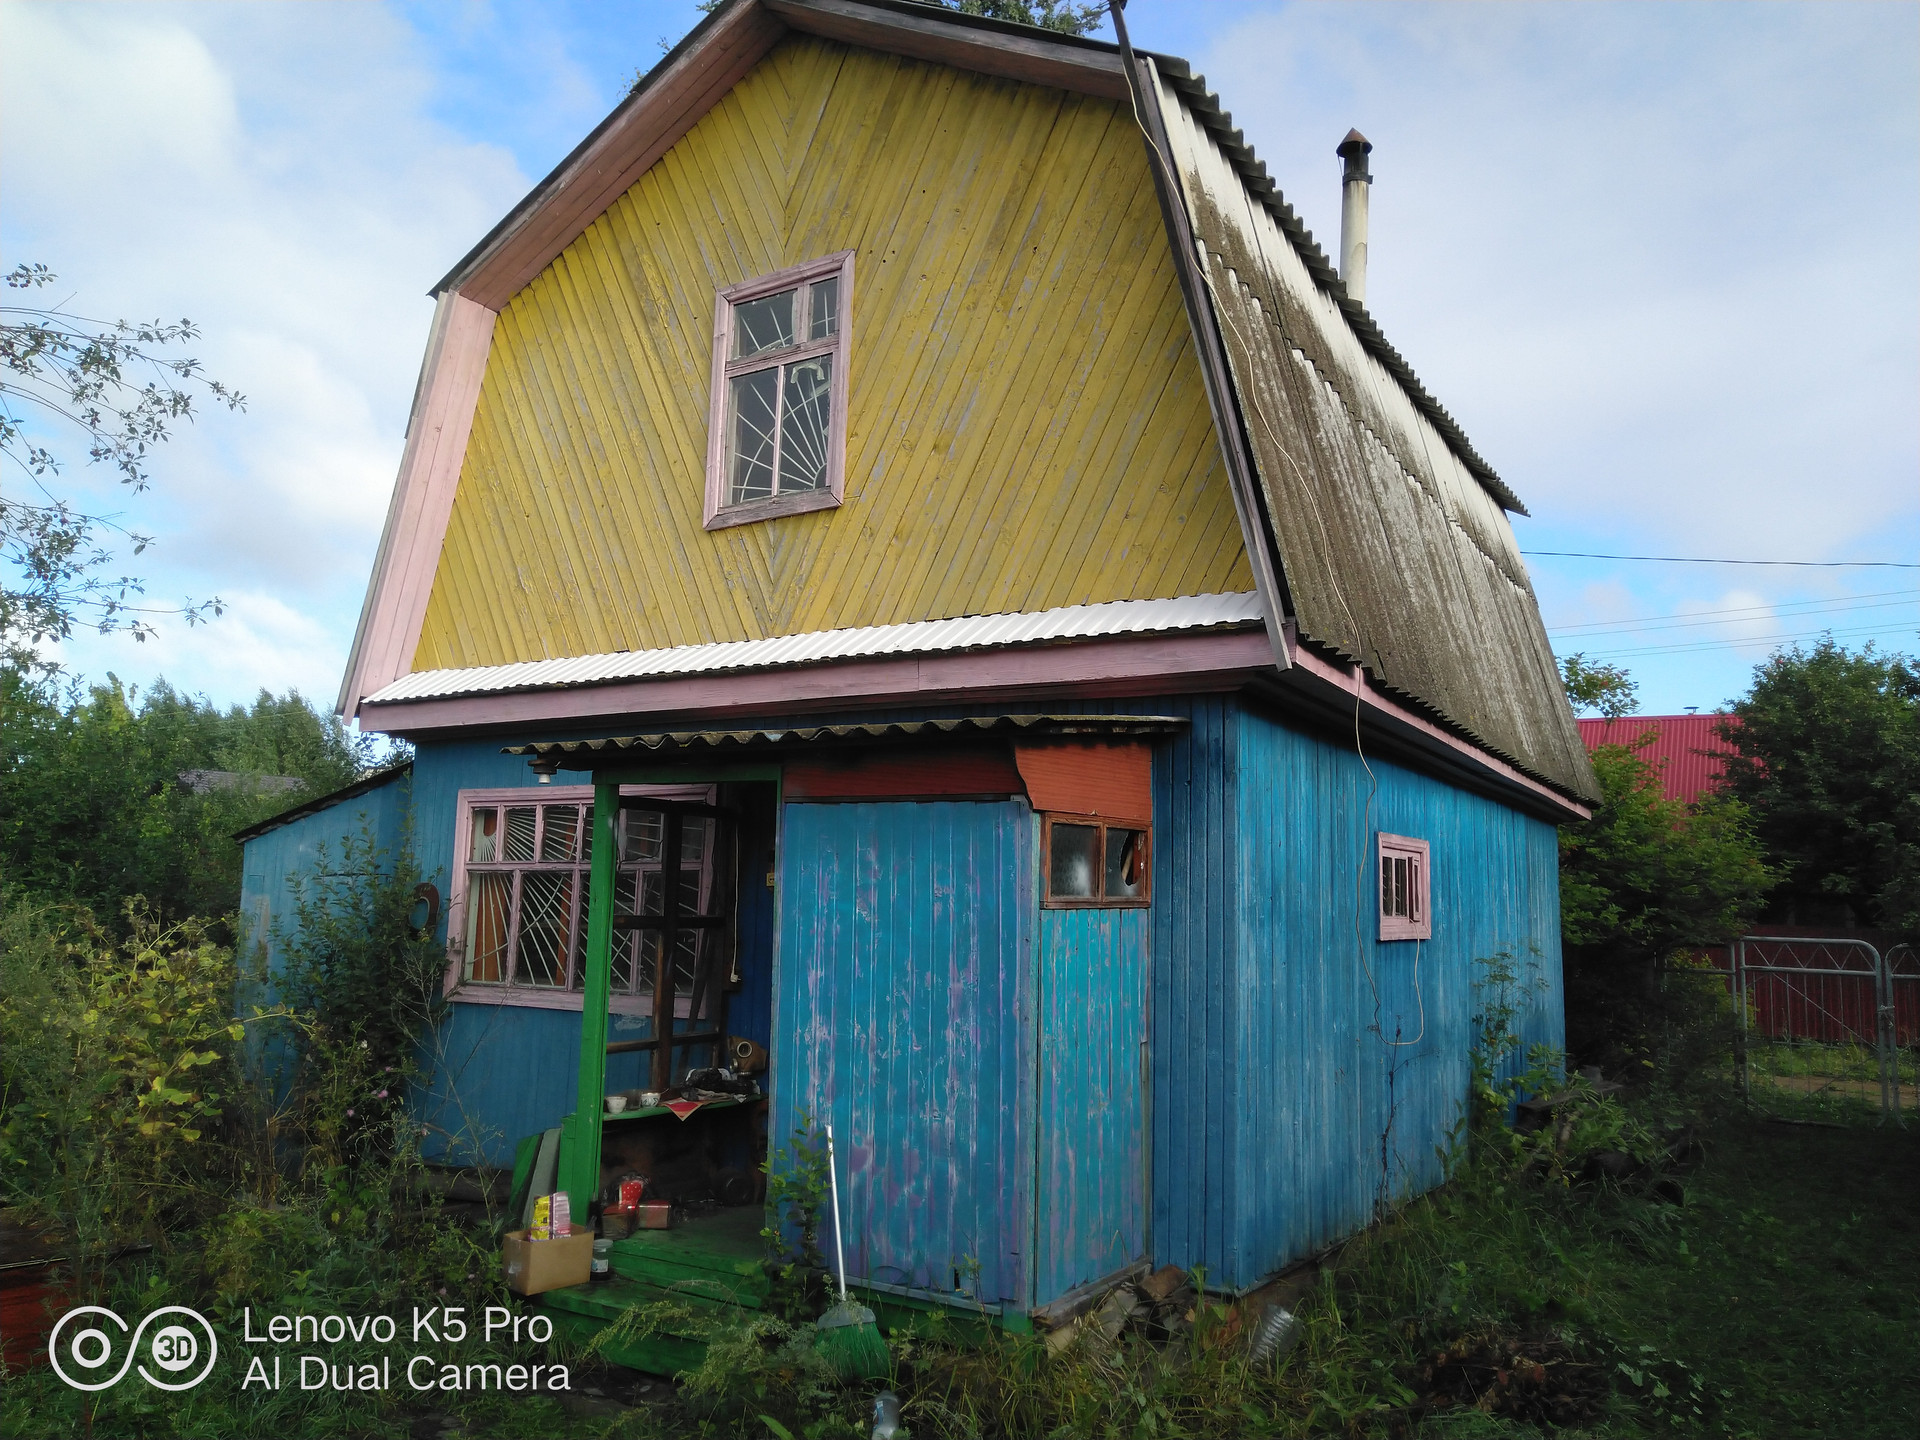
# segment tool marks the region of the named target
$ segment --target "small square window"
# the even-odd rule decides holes
[[[1432,932],[1430,904],[1430,847],[1426,841],[1382,833],[1378,835],[1379,940],[1383,941],[1431,939]]]
[[[717,299],[704,524],[712,529],[837,506],[842,500],[853,252],[847,251],[722,290]]]
[[[1143,907],[1150,902],[1150,858],[1149,831],[1139,827],[1080,817],[1046,816],[1043,827],[1044,873],[1046,880],[1044,903],[1048,908],[1119,907]]]

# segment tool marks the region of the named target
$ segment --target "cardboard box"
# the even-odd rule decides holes
[[[556,1289],[590,1283],[593,1235],[590,1228],[573,1226],[569,1235],[541,1241],[529,1241],[526,1230],[510,1231],[505,1237],[503,1256],[505,1275],[510,1289],[516,1294],[530,1296]]]

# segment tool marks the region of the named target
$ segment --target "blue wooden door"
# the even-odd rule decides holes
[[[781,886],[772,1073],[775,1154],[803,1113],[833,1124],[840,1155],[849,1275],[926,1292],[1023,1307],[1029,1287],[1033,1181],[1027,1103],[1033,1071],[1031,965],[1034,907],[1033,821],[1023,802],[788,803],[781,840]]]
[[[1145,1004],[1149,942],[1148,911],[1140,909],[1068,909],[1042,911],[1038,977],[1040,1018],[1036,1306],[1044,1306],[1074,1288],[1104,1278],[1145,1256]]]

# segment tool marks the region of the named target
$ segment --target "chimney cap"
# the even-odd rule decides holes
[[[1351,154],[1366,155],[1373,149],[1372,145],[1356,128],[1350,130],[1336,150],[1336,155],[1344,158]]]

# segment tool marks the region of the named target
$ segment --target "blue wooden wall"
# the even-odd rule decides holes
[[[1238,1289],[1370,1221],[1379,1206],[1432,1184],[1465,1093],[1479,960],[1505,951],[1538,982],[1520,1026],[1527,1043],[1562,1043],[1556,842],[1554,827],[1397,764],[1357,756],[1349,739],[1298,729],[1229,695],[1076,702],[1075,711],[1181,715],[1191,728],[1156,747],[1154,906],[1124,917],[1038,911],[1035,820],[1023,803],[787,805],[781,813],[779,897],[765,889],[762,863],[744,857],[742,928],[778,940],[778,974],[748,982],[772,999],[772,1014],[743,997],[737,1027],[773,1040],[776,1144],[806,1108],[844,1128],[852,1177],[849,1264],[856,1274],[936,1290],[961,1282],[984,1300],[1042,1304],[1120,1251],[1139,1246],[1154,1262],[1206,1267],[1211,1283]],[[579,1014],[459,1003],[430,1047],[432,1155],[508,1163],[515,1139],[554,1124],[572,1108]],[[1096,972],[1085,947],[1140,954],[1148,971],[1150,1203],[1137,1241],[1123,1182],[1144,1160],[1124,1150],[1122,1109],[1063,1099],[1066,1077],[1118,1073],[1121,1032],[1088,1022],[1096,995],[1063,982]],[[421,745],[410,786],[415,854],[427,878],[448,889],[457,791],[533,783],[525,764],[492,739]],[[1419,944],[1373,940],[1373,832],[1423,837],[1433,845],[1433,940]],[[286,877],[311,863],[318,840],[357,830],[360,812],[337,807],[248,843],[243,904],[284,905]],[[387,844],[402,834],[408,789],[397,784],[357,802]],[[641,1056],[615,1058],[610,1085],[638,1084]],[[1094,937],[1075,926],[1144,929]]]
[[[240,908],[239,976],[235,993],[236,1014],[249,1015],[255,1006],[269,1007],[280,998],[276,977],[282,972],[284,943],[297,924],[296,883],[324,868],[337,869],[352,847],[354,862],[389,865],[405,845],[410,811],[411,776],[401,769],[368,791],[273,828],[244,842]],[[247,1058],[265,1087],[282,1097],[290,1084],[284,1036],[253,1031]]]
[[[1140,909],[1061,909],[1041,911],[1038,988],[1040,1022],[1036,1200],[1038,1209],[1035,1304],[1046,1304],[1075,1288],[1104,1278],[1146,1256],[1145,1007],[1149,952],[1149,911]]]
[[[1441,1152],[1463,1110],[1481,961],[1505,953],[1529,981],[1518,1026],[1525,1043],[1562,1044],[1556,831],[1500,804],[1235,705],[1217,733],[1197,723],[1191,744],[1203,750],[1218,733],[1224,764],[1199,768],[1225,777],[1231,803],[1219,814],[1190,808],[1186,830],[1203,847],[1210,832],[1227,837],[1232,926],[1205,978],[1176,961],[1155,1031],[1169,1040],[1155,1073],[1158,1133],[1207,1133],[1207,1146],[1194,1169],[1157,1163],[1157,1259],[1207,1265],[1211,1282],[1236,1289],[1363,1226],[1382,1209],[1443,1179]],[[1432,844],[1432,940],[1380,943],[1377,936],[1374,835],[1381,830],[1426,839]],[[1221,1061],[1224,1096],[1193,1088],[1173,1055],[1198,1032]],[[1192,806],[1195,789],[1178,784],[1168,800]]]
[[[1031,966],[1036,908],[1033,817],[1024,802],[787,804],[781,841],[779,952],[775,999],[771,1135],[777,1151],[805,1114],[833,1126],[840,1154],[848,1272],[882,1282],[1026,1306],[1031,1276],[1031,1077],[1034,1065]]]
[[[411,778],[403,769],[365,793],[275,827],[244,842],[241,893],[242,947],[246,971],[279,969],[281,944],[294,920],[295,878],[314,874],[325,860],[337,866],[348,843],[371,846],[377,855],[392,859],[404,845],[410,809]]]

